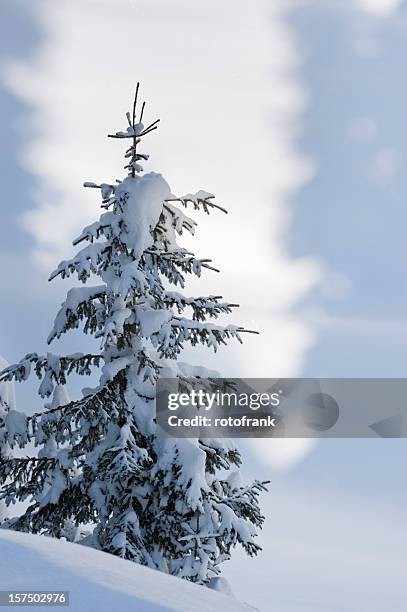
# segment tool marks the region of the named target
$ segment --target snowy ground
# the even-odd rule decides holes
[[[225,595],[213,591],[89,548],[48,538],[4,530],[0,530],[0,590],[62,590],[70,592],[70,606],[61,610],[67,609],[71,612],[81,612],[93,610],[100,612],[110,612],[114,610],[121,612],[171,612],[253,612],[253,608]]]

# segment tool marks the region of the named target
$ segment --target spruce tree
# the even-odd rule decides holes
[[[177,361],[184,346],[202,344],[215,350],[232,338],[241,342],[242,326],[215,324],[219,315],[230,313],[234,306],[218,296],[188,297],[182,293],[188,273],[200,277],[202,270],[215,270],[208,258],[198,258],[176,242],[185,230],[193,234],[197,223],[185,213],[188,208],[207,213],[225,210],[214,202],[214,195],[205,191],[175,197],[163,176],[154,172],[144,173],[141,164],[149,157],[138,149],[142,139],[156,129],[159,121],[144,125],[145,102],[138,111],[138,85],[131,114],[127,113],[128,128],[109,136],[130,141],[125,155],[127,176],[119,182],[98,184],[87,182],[83,186],[100,190],[103,213],[72,242],[79,249],[72,258],[61,262],[49,278],[77,276],[84,286],[71,288],[56,317],[47,343],[78,327],[100,341],[100,350],[91,353],[27,355],[19,363],[4,370],[1,379],[23,381],[34,371],[40,381],[39,396],[52,399],[41,412],[27,417],[22,413],[0,429],[0,440],[23,448],[32,441],[39,449],[37,456],[4,458],[0,467],[0,497],[8,503],[29,500],[28,509],[21,515],[7,521],[3,527],[64,538],[72,527],[77,541],[78,528],[91,530],[84,543],[124,558],[206,585],[220,573],[220,564],[228,558],[233,547],[239,542],[251,556],[261,548],[253,541],[263,521],[257,498],[265,483],[242,484],[239,473],[240,455],[233,441],[222,439],[167,439],[157,437],[155,421],[155,386],[158,377],[193,377],[214,376],[214,372]],[[70,374],[88,375],[96,368],[101,374],[96,388],[83,390],[80,399],[61,401],[61,389]]]

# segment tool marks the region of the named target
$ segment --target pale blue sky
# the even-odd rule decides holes
[[[322,328],[317,344],[307,357],[305,374],[326,376],[405,376],[407,343],[407,287],[405,276],[407,265],[406,236],[407,208],[407,182],[406,177],[407,127],[405,119],[407,88],[403,86],[407,37],[407,8],[404,3],[390,19],[376,20],[345,11],[334,10],[327,1],[314,8],[306,7],[292,13],[291,21],[304,53],[303,75],[312,101],[305,118],[304,133],[298,145],[317,162],[318,174],[295,198],[295,211],[289,242],[294,254],[313,253],[318,255],[331,270],[344,277],[345,292],[335,300],[319,295],[314,300],[327,313],[327,323]]]

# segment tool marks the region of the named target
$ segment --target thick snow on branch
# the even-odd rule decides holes
[[[102,310],[99,323],[103,324],[102,313],[106,312],[103,304],[103,299],[106,294],[106,285],[99,285],[92,287],[73,288],[68,291],[67,296],[55,318],[53,328],[47,339],[48,344],[52,342],[55,338],[59,338],[67,329],[71,329],[79,326],[79,321],[83,318],[80,311],[78,314],[78,309],[89,312],[89,302],[93,303],[97,299],[102,299],[99,305],[99,312]],[[97,318],[98,310],[98,305],[93,305],[93,315]]]
[[[160,174],[151,172],[140,177],[127,177],[116,189],[115,194],[122,211],[122,216],[125,228],[121,235],[123,242],[133,254],[134,261],[138,261],[144,251],[152,245],[153,239],[151,232],[157,225],[163,206],[163,201],[171,195],[169,185]]]
[[[57,276],[61,274],[62,278],[69,277],[72,273],[77,272],[78,277],[83,283],[90,277],[91,273],[96,274],[98,273],[99,266],[103,261],[103,257],[105,246],[99,243],[95,244],[90,244],[77,253],[75,257],[69,260],[63,260],[58,266],[56,270],[51,273],[49,280],[53,280]]]
[[[227,214],[227,210],[211,201],[216,197],[212,194],[203,190],[200,190],[194,194],[192,192],[182,196],[171,198],[167,201],[177,201],[181,202],[183,206],[187,207],[188,204],[191,203],[196,211],[202,208],[205,212],[209,214],[209,208],[217,208]]]

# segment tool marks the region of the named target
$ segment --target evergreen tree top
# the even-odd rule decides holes
[[[129,170],[129,175],[133,177],[138,173],[142,172],[143,168],[138,162],[142,160],[148,160],[148,155],[137,152],[137,146],[141,141],[144,136],[157,129],[160,118],[146,126],[143,123],[143,118],[145,107],[145,100],[142,104],[138,119],[137,116],[137,108],[139,89],[139,83],[137,83],[134,99],[132,113],[128,112],[126,114],[128,125],[126,131],[121,131],[107,135],[111,138],[128,139],[129,137],[133,141],[131,145],[126,151],[125,156],[129,161],[125,168]]]

